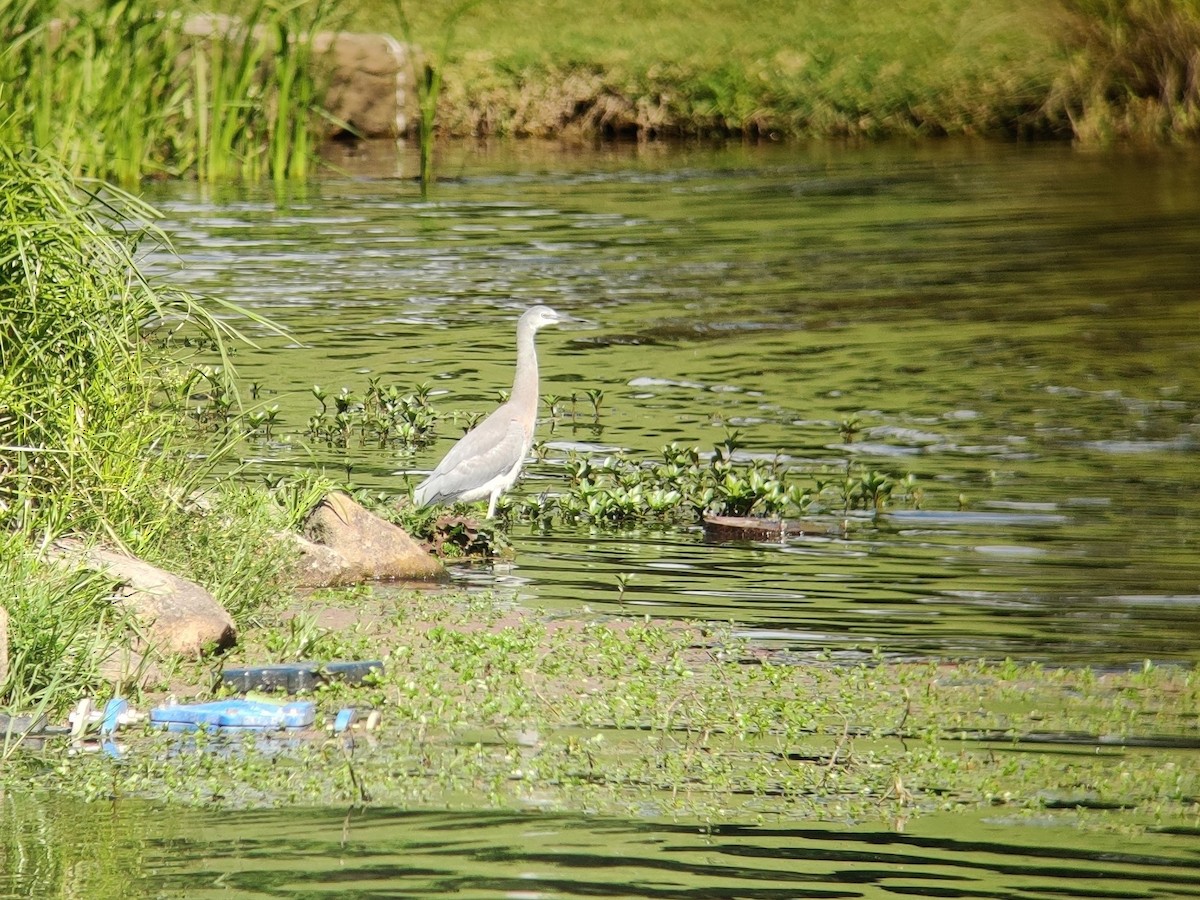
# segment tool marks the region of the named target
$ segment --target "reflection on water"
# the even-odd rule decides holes
[[[624,606],[648,614],[733,619],[794,650],[855,647],[922,655],[1017,655],[1067,661],[1195,660],[1200,642],[1200,401],[1200,168],[1193,157],[1088,156],[1063,147],[999,147],[949,143],[917,147],[676,149],[610,148],[596,154],[539,155],[529,146],[457,151],[428,202],[409,180],[337,179],[315,184],[283,206],[252,191],[208,199],[188,184],[160,188],[182,262],[154,261],[169,277],[246,304],[285,323],[295,340],[260,334],[263,352],[242,350],[238,364],[295,431],[316,411],[309,387],[362,389],[371,376],[406,387],[429,381],[445,408],[486,409],[511,381],[513,319],[521,307],[543,300],[585,319],[588,327],[542,333],[544,391],[564,397],[601,387],[605,413],[542,423],[550,451],[523,489],[554,491],[566,446],[620,447],[648,455],[670,440],[710,447],[734,427],[749,453],[776,456],[794,469],[838,471],[852,463],[920,476],[925,512],[899,513],[840,540],[797,538],[783,545],[714,546],[693,531],[610,533],[515,530],[516,565],[497,577],[464,568],[463,583],[499,588],[531,606],[618,611],[617,574],[632,573]],[[251,449],[259,471],[322,463],[366,486],[404,489],[403,471],[428,469],[456,434],[414,457],[368,447],[333,453],[285,439]],[[838,426],[850,416],[860,420],[857,439],[846,445]]]
[[[0,896],[251,898],[369,897],[556,898],[585,897],[658,898],[868,898],[892,896],[1029,899],[1058,897],[1193,897],[1200,880],[1200,841],[1195,834],[1165,834],[1139,838],[1074,832],[1048,817],[963,816],[918,820],[907,834],[854,828],[795,828],[730,824],[710,829],[688,825],[504,813],[336,812],[321,810],[171,814],[139,804],[50,810],[23,803],[24,818],[8,817],[0,846],[23,855],[30,878],[0,881]],[[69,834],[46,833],[48,820]],[[53,813],[54,818],[39,820],[30,813]]]

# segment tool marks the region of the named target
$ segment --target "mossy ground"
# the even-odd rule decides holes
[[[784,663],[773,651],[732,638],[727,629],[680,622],[611,618],[545,617],[483,597],[379,589],[307,597],[272,627],[254,631],[224,664],[310,659],[384,659],[385,675],[365,686],[331,685],[315,692],[319,718],[311,733],[253,738],[163,735],[137,726],[122,732],[123,757],[71,753],[52,745],[14,760],[6,773],[41,787],[88,798],[152,797],[175,802],[241,806],[280,805],[528,808],[717,821],[734,814],[770,820],[883,821],[896,828],[923,811],[995,805],[1042,814],[1048,809],[1089,826],[1132,829],[1200,826],[1200,721],[1200,671],[1157,667],[1106,673],[1014,663],[917,663],[868,658],[849,663],[826,658]],[[380,728],[336,737],[326,729],[339,709],[350,706],[382,711]],[[176,673],[175,690],[190,680],[196,699],[207,699],[218,673],[214,666]]]

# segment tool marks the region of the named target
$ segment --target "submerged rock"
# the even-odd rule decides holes
[[[157,650],[195,658],[208,648],[224,649],[236,643],[236,626],[231,616],[208,591],[196,584],[135,557],[98,547],[86,547],[80,541],[58,541],[50,551],[51,558],[69,564],[81,566],[105,574],[117,583],[113,601],[131,611],[143,628],[146,641]]]
[[[296,572],[302,586],[313,587],[344,585],[375,579],[424,580],[443,577],[443,565],[402,529],[370,512],[343,493],[332,493],[325,497],[311,514],[296,542],[302,554]]]
[[[714,542],[741,541],[784,541],[788,536],[807,535],[828,535],[837,533],[836,529],[828,525],[802,520],[786,520],[747,516],[705,516],[703,522],[705,539]]]

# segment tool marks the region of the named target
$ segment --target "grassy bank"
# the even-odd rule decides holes
[[[614,0],[589,6],[553,1],[539,4],[535,15],[517,16],[504,4],[482,3],[461,19],[447,64],[443,127],[451,134],[485,133],[555,135],[567,130],[589,133],[659,135],[881,136],[899,134],[1014,133],[1053,130],[1038,111],[1054,76],[1056,50],[1046,5],[1014,0],[983,4],[970,0],[906,1],[882,6],[863,2],[767,3],[719,0],[682,7],[670,2],[637,3]],[[431,44],[452,1],[414,5],[415,31]]]
[[[528,16],[514,15],[510,5],[482,2],[457,23],[446,68],[443,128],[446,133],[556,135],[566,131],[603,134],[810,137],[874,137],[909,135],[1071,136],[1088,144],[1132,139],[1154,142],[1195,138],[1200,132],[1200,5],[1194,0],[998,0],[907,0],[882,6],[866,2],[750,3],[743,0],[710,0],[683,8],[671,2],[638,3],[616,0],[584,6],[563,0],[547,0]],[[415,29],[433,47],[455,0],[414,4]],[[387,7],[366,0],[357,22],[379,21]]]
[[[322,0],[283,5],[263,0],[250,7],[214,0],[212,6],[175,6],[165,15],[154,0],[64,5],[53,0],[19,0],[0,11],[0,141],[34,143],[52,152],[74,170],[128,182],[158,176],[301,178],[311,171],[319,138],[331,125],[321,114],[322,66],[311,51],[315,31],[343,27],[408,36],[426,51],[411,74],[424,111],[410,126],[444,136],[478,135],[822,138],[959,135],[1073,138],[1087,144],[1190,141],[1200,133],[1200,0],[903,0],[883,7],[860,0],[817,0],[806,4],[715,0],[698,3],[546,0],[533,5],[442,0],[398,6],[395,0],[362,0],[335,8]],[[182,33],[185,16],[214,9],[238,15],[249,27],[204,39]]]

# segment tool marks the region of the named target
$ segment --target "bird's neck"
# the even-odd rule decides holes
[[[518,334],[516,372],[511,398],[515,404],[532,403],[535,409],[538,401],[538,370],[533,329],[523,330]]]

